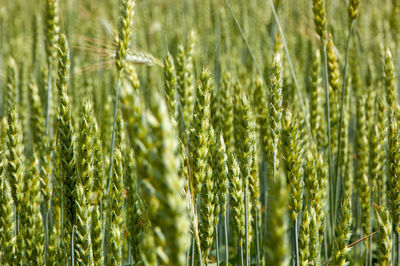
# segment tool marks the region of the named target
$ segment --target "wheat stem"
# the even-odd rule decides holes
[[[259,266],[260,262],[260,254],[259,237],[258,219],[258,213],[257,209],[254,209],[255,228],[256,240],[256,266]]]
[[[225,262],[226,266],[229,266],[229,250],[228,233],[228,207],[224,216],[224,224],[225,242]]]
[[[343,121],[344,103],[346,91],[346,78],[348,62],[349,55],[349,51],[352,29],[351,23],[348,30],[348,33],[346,45],[345,62],[343,70],[343,80],[341,96],[340,109],[340,116],[338,132],[338,151],[337,155],[336,172],[336,188],[340,187],[339,186],[339,180],[341,177],[341,175],[339,175],[339,171],[341,159],[341,151],[342,147],[341,146],[342,131]],[[337,198],[335,200],[334,216],[335,218],[338,211],[338,207],[336,203],[337,201],[338,203],[338,197],[337,193],[335,193]],[[334,227],[336,222],[336,217],[333,225]],[[335,190],[338,192],[338,189]]]
[[[249,261],[250,257],[249,250],[249,224],[248,205],[248,201],[247,197],[248,197],[247,193],[248,187],[248,181],[244,181],[246,182],[245,186],[244,197],[245,218],[245,259],[246,263],[244,264],[247,266],[249,266]]]
[[[216,251],[217,261],[217,265],[220,265],[220,261],[219,246],[219,237],[218,222],[215,226],[215,230],[216,242]]]
[[[334,204],[333,189],[334,187],[331,173],[332,171],[332,160],[331,139],[331,129],[330,112],[329,101],[330,103],[329,92],[329,79],[328,75],[327,56],[327,47],[326,43],[323,43],[324,63],[325,72],[324,70],[325,78],[325,91],[326,107],[327,117],[328,149],[328,156],[329,172],[328,170],[329,183],[330,191],[329,189],[330,201],[330,206],[334,207],[333,206]],[[334,224],[334,215],[333,208],[330,208],[331,213],[332,225]],[[334,235],[334,229],[332,226],[332,235]]]
[[[400,234],[395,232],[394,235],[393,239],[394,243],[393,247],[394,251],[394,265],[399,265],[400,261]]]
[[[298,227],[297,222],[298,224],[298,219],[295,219],[293,222],[294,235],[295,251],[295,260],[296,266],[299,266],[299,251],[298,236]]]
[[[195,264],[195,247],[196,243],[195,242],[195,237],[192,237],[191,252],[191,266],[194,266]]]
[[[239,243],[240,247],[240,256],[241,266],[244,266],[244,262],[243,249],[243,242],[242,240],[238,241],[241,243]]]
[[[116,124],[118,109],[119,93],[121,85],[120,74],[118,74],[114,99],[114,101],[113,122],[113,127],[112,134],[110,151],[109,160],[110,164],[109,165],[107,181],[107,193],[106,197],[108,198],[109,197],[110,189],[110,182],[113,166],[113,152],[115,148],[116,128]]]

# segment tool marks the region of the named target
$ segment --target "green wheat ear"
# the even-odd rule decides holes
[[[309,261],[309,256],[310,248],[309,250],[310,236],[310,216],[309,212],[308,207],[309,206],[305,205],[302,220],[300,227],[299,240],[299,247],[300,261],[300,265],[304,266],[308,265]]]
[[[80,127],[79,149],[80,147],[79,157],[77,185],[75,190],[76,222],[74,246],[75,254],[75,260],[77,264],[87,265],[92,263],[93,260],[92,255],[92,242],[90,238],[90,224],[91,210],[90,206],[93,201],[92,194],[93,182],[93,147],[94,137],[93,132],[94,122],[92,119],[93,115],[92,110],[92,104],[89,102],[85,102],[82,108]]]
[[[142,114],[143,118],[141,127],[138,136],[142,145],[136,154],[137,160],[138,172],[143,173],[145,177],[142,182],[141,191],[144,199],[150,204],[149,209],[149,217],[152,224],[154,235],[160,238],[157,244],[159,249],[164,251],[165,256],[159,258],[162,264],[168,264],[172,261],[177,265],[185,265],[185,257],[188,240],[189,226],[189,218],[186,209],[186,202],[181,193],[184,185],[184,181],[178,173],[179,167],[179,160],[177,154],[177,144],[176,134],[168,117],[167,108],[160,95],[156,94],[150,103],[149,110]],[[146,245],[151,243],[142,243],[142,250],[146,250]],[[165,243],[162,239],[169,239],[170,243]]]
[[[316,168],[318,184],[318,189],[315,196],[315,200],[313,203],[312,209],[314,209],[315,215],[316,224],[318,232],[319,239],[318,244],[321,245],[322,243],[325,227],[325,219],[327,211],[328,186],[328,173],[327,166],[323,159],[322,153],[315,153],[314,159],[316,164]]]
[[[263,83],[262,78],[257,78],[254,92],[254,96],[255,110],[256,118],[259,134],[263,155],[266,161],[269,154],[270,141],[269,123],[268,125],[269,119],[268,108],[264,108],[269,105],[267,105],[267,90]]]
[[[198,86],[196,96],[197,96],[195,104],[189,138],[190,140],[191,166],[193,170],[194,188],[195,195],[199,194],[206,174],[208,147],[208,133],[211,125],[210,116],[210,106],[212,83],[211,73],[207,70],[204,70],[200,78],[200,83]]]
[[[145,265],[156,265],[158,264],[157,255],[157,247],[156,247],[154,234],[151,232],[146,232],[142,239],[142,249],[140,261]]]
[[[15,62],[12,58],[8,66],[7,89],[7,104],[8,108],[7,119],[8,124],[7,133],[8,140],[7,143],[7,162],[6,179],[7,179],[11,189],[11,194],[15,207],[15,221],[18,221],[25,211],[26,207],[24,203],[23,190],[23,176],[24,166],[21,162],[24,160],[23,147],[22,130],[19,118],[17,113],[16,94],[16,82],[17,70]],[[24,249],[23,236],[16,230],[16,240],[15,261],[22,261]]]
[[[88,204],[92,203],[94,199],[92,194],[94,183],[94,144],[96,136],[94,131],[95,129],[95,122],[93,119],[93,107],[92,102],[88,101],[83,104],[81,115],[80,127],[79,136],[79,166],[78,164],[79,181],[83,187],[85,192],[85,197]]]
[[[164,67],[164,80],[165,92],[168,106],[171,117],[174,121],[178,121],[179,117],[178,118],[177,99],[176,94],[177,80],[175,66],[173,57],[168,52],[168,54],[165,60]]]
[[[337,154],[336,148],[338,147],[337,138],[339,123],[339,89],[339,66],[336,54],[335,53],[333,39],[331,34],[329,33],[327,43],[327,65],[329,80],[329,104],[330,114],[331,136],[332,154]]]
[[[20,206],[20,197],[22,177],[22,167],[20,163],[20,159],[22,154],[21,146],[22,142],[20,134],[21,130],[19,120],[17,116],[16,109],[16,96],[17,68],[14,60],[11,59],[8,67],[7,88],[7,105],[8,109],[7,114],[7,121],[8,125],[7,130],[7,139],[8,137],[7,146],[8,150],[7,157],[7,167],[6,176],[10,186],[11,190],[11,195],[13,199],[15,205],[18,213]]]
[[[93,122],[93,138],[94,136],[93,146],[93,196],[91,204],[95,205],[99,205],[103,200],[103,196],[105,180],[104,161],[104,156],[102,148],[102,140],[100,135],[100,131],[97,124],[95,120]]]
[[[125,64],[126,60],[127,52],[130,46],[133,20],[134,13],[135,1],[131,0],[121,0],[120,13],[118,25],[118,38],[116,52],[116,64],[118,72],[122,70]]]
[[[235,109],[234,107],[235,114],[234,121],[236,126],[235,131],[236,157],[237,155],[240,171],[240,176],[242,180],[242,184],[244,193],[244,199],[247,203],[245,207],[245,217],[247,217],[247,221],[245,221],[245,226],[247,226],[247,243],[251,243],[251,229],[250,225],[252,220],[252,208],[258,205],[258,200],[256,196],[258,187],[258,177],[253,178],[252,173],[253,168],[254,152],[256,140],[255,129],[255,122],[249,101],[241,89],[241,85],[237,84],[236,87],[238,91],[235,96]]]
[[[281,56],[278,50],[274,56],[272,71],[270,79],[269,102],[269,124],[270,130],[271,146],[269,156],[273,159],[267,161],[272,162],[269,168],[273,176],[275,173],[279,168],[278,147],[282,126],[282,122],[281,122],[283,111],[282,103],[283,99],[282,90],[283,83],[282,62]]]
[[[400,149],[399,129],[396,123],[394,123],[389,125],[389,154],[388,158],[389,170],[388,182],[389,186],[388,185],[390,208],[392,219],[396,233],[400,233],[400,183],[398,179],[400,175],[400,167],[398,164],[400,157],[399,149]]]
[[[312,135],[319,146],[323,146],[326,145],[326,138],[325,134],[326,130],[326,124],[324,120],[323,102],[323,95],[320,78],[321,64],[320,54],[318,50],[317,50],[313,59],[312,72],[311,96],[310,109],[310,123]]]
[[[49,148],[49,144],[48,137],[45,136],[45,122],[42,113],[41,100],[39,94],[39,90],[35,82],[32,77],[28,87],[29,93],[29,99],[31,115],[30,120],[30,125],[32,136],[33,150],[40,154],[39,159],[40,175],[39,173],[40,187],[40,192],[42,196],[42,199],[45,205],[45,209],[48,210],[49,201],[50,197],[50,189],[52,169],[51,158],[51,152]]]
[[[317,156],[316,147],[311,145],[311,149],[306,152],[305,157],[306,160],[304,168],[305,169],[304,174],[304,179],[306,191],[305,197],[309,199],[310,205],[313,207],[315,207],[317,203],[316,199],[318,198],[319,188],[319,182],[317,167],[318,164],[317,159],[318,154]]]
[[[48,64],[51,64],[52,61],[56,59],[57,53],[57,46],[59,35],[59,27],[58,4],[58,0],[46,0],[45,17],[45,36],[46,40],[45,45]],[[48,75],[52,75],[49,72]]]
[[[290,216],[293,221],[297,220],[298,212],[299,214],[302,204],[302,192],[303,188],[302,183],[303,174],[302,151],[302,142],[300,138],[300,133],[297,118],[293,118],[291,113],[288,109],[283,120],[283,128],[281,137],[282,139],[282,152],[284,159],[285,165],[285,169],[289,187],[289,206]]]
[[[357,17],[359,12],[359,8],[360,0],[351,0],[349,1],[348,10],[349,23],[352,27],[352,25],[354,21]]]
[[[229,192],[229,180],[228,178],[229,174],[229,170],[227,162],[228,158],[226,150],[226,146],[222,134],[221,134],[217,141],[216,150],[216,158],[215,158],[217,166],[216,166],[218,174],[217,184],[219,196],[219,203],[221,210],[221,212],[224,216],[226,213],[226,205],[228,200]]]
[[[378,226],[379,230],[377,234],[377,241],[376,239],[377,247],[377,264],[387,266],[391,265],[392,248],[391,231],[391,225],[390,216],[388,210],[384,206],[378,207],[380,206],[375,205],[375,210],[377,218]]]
[[[90,226],[89,221],[90,217],[88,205],[84,187],[80,181],[78,181],[77,186],[75,190],[75,195],[76,199],[75,203],[76,215],[76,225],[74,239],[74,255],[75,263],[82,265],[89,265],[92,261],[92,253],[90,234]]]
[[[177,90],[182,110],[183,120],[186,125],[190,125],[192,118],[192,114],[194,106],[195,87],[194,82],[195,77],[194,76],[193,55],[196,36],[192,31],[189,37],[185,49],[181,44],[178,48],[178,54],[176,62],[177,86]]]
[[[15,249],[15,227],[13,213],[13,207],[11,203],[12,199],[8,182],[5,178],[6,163],[6,159],[5,155],[3,151],[3,147],[1,147],[0,152],[0,189],[1,187],[0,196],[0,213],[2,214],[0,217],[0,228],[3,228],[0,232],[0,241],[3,245],[4,248],[0,251],[1,257],[1,262],[6,265],[12,265],[14,262],[13,258]]]
[[[100,207],[98,206],[93,206],[91,212],[92,216],[91,217],[91,225],[92,227],[90,239],[91,239],[93,264],[98,265],[102,265],[103,262],[104,264],[103,257],[103,251],[102,232],[102,228],[103,226],[101,217],[100,212]]]
[[[268,205],[269,214],[267,218],[268,237],[266,240],[266,265],[289,265],[289,260],[288,251],[289,251],[287,235],[288,225],[288,216],[287,212],[288,196],[286,181],[283,177],[278,175],[275,181],[271,179],[270,185]]]
[[[385,81],[386,99],[388,107],[388,117],[387,124],[389,128],[388,139],[389,148],[388,163],[389,174],[388,185],[390,208],[394,228],[397,234],[400,232],[400,183],[398,179],[400,175],[400,168],[399,164],[400,152],[399,154],[400,145],[398,124],[398,114],[399,106],[397,102],[395,83],[395,73],[390,50],[387,50],[385,57]]]
[[[24,235],[25,244],[25,249],[24,260],[29,264],[43,264],[44,260],[43,252],[44,244],[44,233],[40,209],[40,192],[39,169],[39,161],[35,153],[34,153],[32,161],[29,167],[24,186],[24,200],[29,203],[26,208],[25,219],[21,219],[21,224],[24,224],[21,230]]]
[[[206,166],[204,173],[204,177],[203,184],[201,190],[200,196],[201,206],[200,212],[201,222],[199,226],[200,238],[202,253],[205,263],[208,263],[208,257],[214,238],[215,221],[217,220],[216,212],[220,211],[219,210],[218,205],[218,195],[216,190],[217,184],[215,177],[215,171],[212,167],[214,158],[212,157],[213,152],[215,149],[215,135],[214,130],[211,126],[208,134],[209,138],[208,145],[208,150],[211,151],[208,156]]]
[[[238,233],[240,243],[242,244],[245,237],[245,227],[244,223],[245,218],[244,207],[244,192],[242,179],[240,177],[240,169],[237,161],[233,153],[230,153],[228,158],[229,170],[230,192],[230,201],[231,211],[233,219],[233,229]]]
[[[244,186],[246,186],[246,183],[250,182],[251,176],[251,167],[253,159],[253,153],[254,145],[256,141],[255,130],[255,123],[251,109],[250,105],[244,93],[240,93],[242,94],[237,95],[235,114],[236,114],[234,119],[236,125],[235,129],[236,143],[236,153],[237,155],[242,177],[245,181]]]
[[[386,101],[389,109],[388,112],[389,121],[387,122],[391,123],[393,123],[391,122],[398,118],[394,115],[399,113],[398,112],[399,106],[396,100],[396,91],[395,82],[396,78],[392,57],[392,55],[389,49],[387,49],[385,55],[384,75],[386,97]]]
[[[138,189],[137,184],[137,170],[136,166],[134,153],[131,148],[124,160],[124,168],[125,172],[124,174],[126,194],[125,203],[126,201],[126,225],[128,232],[128,236],[131,246],[131,250],[133,259],[135,263],[138,263],[140,259],[140,238],[142,231],[141,221],[143,214],[142,202],[139,197]]]
[[[348,246],[351,236],[352,232],[351,231],[352,222],[351,203],[351,198],[347,197],[343,197],[344,199],[342,202],[339,220],[336,225],[334,244],[334,256],[333,261],[335,265],[348,265],[349,261],[348,256],[350,249]]]
[[[33,78],[31,78],[28,88],[29,92],[29,99],[31,115],[30,120],[30,124],[32,135],[32,142],[34,147],[38,150],[42,150],[43,141],[43,137],[45,134],[45,124],[42,113],[42,109],[39,94],[39,90]]]
[[[67,89],[69,77],[69,56],[68,47],[65,35],[60,35],[58,51],[58,72],[57,87],[59,95],[57,130],[59,161],[59,165],[60,177],[57,183],[62,186],[61,194],[63,199],[61,203],[63,208],[63,232],[60,232],[63,236],[62,242],[65,247],[69,246],[70,238],[75,219],[75,197],[74,192],[76,185],[76,169],[74,151],[74,134],[72,126],[71,107],[67,93]]]
[[[319,235],[319,231],[318,227],[319,227],[317,219],[315,210],[311,207],[310,210],[310,240],[309,247],[310,251],[309,258],[309,262],[313,264],[314,265],[319,265],[320,261],[320,240],[321,236]]]
[[[1,260],[4,265],[12,265],[19,262],[15,259],[16,253],[16,247],[15,226],[15,222],[14,224],[15,219],[13,213],[13,208],[10,202],[12,202],[11,191],[7,181],[3,177],[1,183],[0,203],[0,207],[2,215],[0,218],[0,225],[3,229],[0,235],[1,243],[3,243],[2,258]]]
[[[313,4],[314,22],[316,27],[316,31],[323,43],[326,39],[326,22],[325,5],[325,1],[323,0],[313,0]]]

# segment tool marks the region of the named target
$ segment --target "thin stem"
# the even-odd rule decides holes
[[[132,261],[131,246],[131,242],[132,241],[128,240],[128,264],[131,265],[132,265]],[[187,263],[188,261],[188,257],[189,253],[188,251],[187,253]],[[189,263],[185,264],[188,265],[188,264]],[[189,251],[189,247],[188,250]]]
[[[50,217],[50,213],[52,206],[52,202],[50,199],[49,208],[47,211],[45,207],[44,208],[44,212],[43,219],[44,217],[45,242],[44,252],[45,254],[45,260],[43,260],[47,263],[48,252],[49,234]]]
[[[244,262],[243,251],[243,244],[241,240],[240,243],[240,252],[241,262],[241,266],[244,266]]]
[[[329,102],[330,104],[329,95],[329,79],[328,75],[327,58],[327,46],[325,41],[323,44],[324,59],[325,87],[326,109],[327,115],[328,147],[328,153],[329,175],[330,193],[331,207],[333,207],[334,200],[332,178],[332,161],[331,140],[331,132],[330,115],[330,111]],[[332,226],[334,217],[333,208],[331,208],[331,212]],[[333,225],[331,229],[332,231],[332,237],[334,234],[334,230]]]
[[[215,227],[216,227],[215,230],[216,234],[215,232],[216,238],[216,253],[217,261],[217,265],[220,265],[220,261],[219,246],[219,235],[218,237],[219,232],[218,227],[218,222]]]
[[[396,248],[397,257],[396,255],[397,261],[395,265],[399,265],[400,261],[400,233],[395,234],[397,235],[397,250]]]
[[[261,241],[262,261],[264,260],[266,255],[265,253],[264,242],[266,238],[267,226],[267,215],[268,189],[268,180],[267,173],[269,170],[267,164],[265,160],[265,154],[262,160],[262,164],[264,167],[262,168],[264,185],[263,194],[264,194],[263,199],[263,201],[264,213],[261,213],[262,221],[263,225],[261,228],[261,234],[262,238]]]
[[[73,266],[74,266],[74,241],[75,229],[75,225],[74,227],[73,225],[72,230],[70,237],[70,265]]]
[[[226,266],[229,266],[229,249],[228,244],[229,246],[228,239],[228,232],[227,227],[228,227],[227,225],[228,221],[227,223],[228,218],[226,217],[229,215],[225,214],[224,217],[224,225],[225,241],[225,262]],[[227,209],[226,213],[228,211]]]
[[[373,265],[372,262],[372,238],[373,237],[369,238],[368,245],[368,262],[369,264],[367,265],[371,266]]]
[[[324,230],[324,238],[323,236],[324,240],[324,260],[327,261],[328,257],[327,238],[327,230]],[[320,253],[321,253],[320,251],[318,255],[319,259],[320,261]]]
[[[44,243],[45,241],[44,250],[44,261],[47,262],[47,254],[48,250],[47,252],[48,246],[48,225],[47,216],[47,212],[45,212],[43,216],[44,228]]]
[[[191,265],[194,266],[195,256],[195,238],[193,235],[192,240],[192,254],[191,261]]]
[[[335,190],[334,199],[334,220],[333,218],[334,222],[333,226],[334,228],[336,224],[336,220],[338,213],[337,215],[338,211],[341,192],[341,177],[340,179],[336,178]],[[341,167],[340,169],[339,167],[340,171],[342,171]],[[341,176],[340,174],[339,176]]]
[[[46,111],[45,130],[45,134],[48,135],[49,135],[49,122],[50,110],[51,92],[52,85],[51,82],[52,82],[51,75],[52,64],[50,59],[48,66],[48,82],[47,87],[46,106]]]
[[[187,250],[186,257],[186,266],[189,266],[190,253],[191,249],[190,244]]]
[[[374,265],[372,263],[372,238],[373,237],[369,238],[369,264],[370,266]],[[370,205],[373,206],[374,202],[374,193],[372,190],[371,192]],[[370,215],[371,217],[377,219],[374,216],[372,209],[370,211]],[[369,228],[369,232],[372,232],[372,223],[371,223]]]
[[[62,250],[64,250],[65,238],[64,240],[65,235],[64,228],[64,208],[63,195],[62,190],[63,192],[63,185],[61,182],[60,187],[60,221],[61,243]],[[66,262],[65,259],[65,255],[64,253],[60,256],[62,256],[62,261],[63,259],[64,263]]]
[[[358,195],[356,195],[356,219],[355,223],[356,229],[355,227],[355,232],[357,232],[357,230],[360,226],[360,222],[361,210]],[[360,244],[357,249],[355,251],[355,257],[356,259],[358,255],[358,259],[361,259],[362,255],[362,248]],[[362,237],[362,234],[361,234],[356,237]]]
[[[277,147],[275,146],[278,144],[274,143],[277,141],[275,140],[273,140],[274,144],[273,149],[274,149],[273,154],[273,172],[272,174],[274,183],[276,180],[275,181],[276,166],[276,151]]]
[[[248,181],[246,181],[244,196],[245,214],[245,251],[246,266],[249,266],[249,251],[248,234],[249,230],[248,225],[248,214],[247,197],[247,193]]]
[[[294,236],[295,252],[294,251],[295,256],[295,260],[296,266],[299,266],[299,253],[298,238],[298,234],[297,221],[298,219],[296,218],[293,223]]]
[[[347,40],[346,48],[345,61],[343,72],[343,80],[341,97],[340,110],[340,116],[338,132],[338,151],[336,167],[336,187],[338,187],[339,179],[341,177],[339,174],[340,163],[341,157],[341,143],[342,131],[341,129],[343,125],[344,99],[345,101],[346,82],[347,68],[348,64],[349,50],[350,43],[352,30],[352,24],[349,25]],[[335,214],[334,216],[335,218],[333,226],[334,228],[335,224],[337,211],[338,207],[335,203],[335,210],[334,208]]]
[[[121,84],[120,77],[120,73],[118,72],[115,95],[114,102],[113,124],[113,129],[112,133],[111,146],[109,158],[109,165],[107,181],[107,197],[109,196],[110,184],[110,180],[112,171],[113,163],[113,152],[115,147],[116,129],[116,122],[118,110],[119,92]]]
[[[255,227],[256,243],[256,266],[259,266],[260,262],[260,255],[259,238],[258,221],[258,213],[256,208],[255,211]]]
[[[200,260],[200,266],[204,265],[203,264],[201,248],[200,237],[199,239],[198,228],[198,221],[197,210],[201,209],[200,208],[200,195],[197,195],[196,205],[197,205],[194,212],[194,222],[193,220],[194,237],[196,241],[197,246]],[[194,200],[193,202],[193,206],[195,206],[194,204]]]
[[[391,239],[392,243],[392,248],[391,253],[392,261],[395,262],[395,255],[396,239],[396,234],[394,232],[394,226],[392,225]]]
[[[201,209],[200,208],[200,195],[197,195],[196,198],[196,205],[194,214],[193,229],[194,233],[193,237],[196,241],[197,249],[199,256],[199,258],[200,266],[204,265],[203,264],[203,259],[201,250],[201,246],[200,239],[198,235],[198,229],[197,227],[198,223],[197,210]],[[193,261],[195,257],[193,253]],[[195,206],[194,204],[193,206]]]

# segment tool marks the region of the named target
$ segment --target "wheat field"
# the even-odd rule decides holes
[[[0,265],[158,265],[187,266],[238,265],[243,266],[318,265],[400,266],[400,108],[397,71],[400,67],[400,0],[354,0],[338,1],[314,0],[0,0]]]

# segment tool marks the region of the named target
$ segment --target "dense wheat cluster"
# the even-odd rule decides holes
[[[232,265],[248,266],[311,265],[400,265],[400,110],[397,72],[400,66],[400,1],[357,0],[337,1],[313,0],[27,0],[0,1],[0,265],[171,265],[175,266]]]

